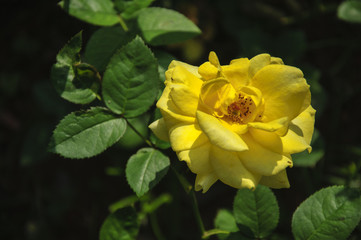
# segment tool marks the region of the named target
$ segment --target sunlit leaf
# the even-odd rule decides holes
[[[169,9],[152,7],[153,8],[145,8],[139,13],[138,22],[139,27],[146,42],[152,45],[163,45],[181,42],[194,37],[201,33],[200,29],[191,21],[181,14],[175,11]]]
[[[110,0],[64,0],[58,3],[67,13],[81,20],[95,25],[106,26],[111,26],[119,22],[119,18],[114,8],[114,3]]]
[[[311,196],[307,199],[298,207],[293,216],[292,223],[292,231],[296,240],[342,240],[347,238],[360,221],[361,217],[361,193],[359,189],[349,188],[342,186],[335,186],[322,189]]]
[[[140,37],[137,37],[118,51],[111,59],[104,74],[103,81],[103,95],[105,103],[113,112],[120,114],[124,114],[124,116],[129,118],[138,116],[147,111],[154,102],[160,86],[158,67],[157,62],[149,48],[143,42]]]
[[[236,222],[241,232],[248,237],[263,238],[267,237],[276,227],[278,223],[279,217],[279,210],[277,201],[273,193],[269,188],[262,185],[258,185],[254,191],[247,189],[242,189],[238,190],[237,194],[234,200],[233,211]]]
[[[167,173],[170,163],[169,158],[157,150],[150,148],[141,149],[129,159],[126,168],[126,175],[128,183],[137,195],[139,197],[143,195],[155,186],[163,177]]]
[[[102,152],[119,140],[125,132],[126,126],[125,120],[114,114],[104,108],[96,107],[86,111],[74,112],[68,115],[59,123],[54,131],[49,148],[49,150],[68,158],[85,158],[94,156]]]
[[[353,0],[348,0],[350,1],[345,1],[343,2],[339,5],[337,13],[339,18],[346,21],[357,23],[361,23],[361,1]]]

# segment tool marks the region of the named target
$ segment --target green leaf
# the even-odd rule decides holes
[[[139,225],[137,215],[133,207],[127,207],[118,210],[115,212],[110,214],[106,219],[102,225],[100,231],[99,240],[135,240],[138,234],[139,229]]]
[[[225,209],[220,209],[222,210],[219,210],[216,216],[214,224],[216,228],[216,229],[223,230],[230,233],[228,233],[222,233],[218,234],[218,238],[222,240],[223,240],[227,239],[230,235],[231,232],[232,233],[238,232],[239,230],[237,226],[237,224],[234,217],[230,211]]]
[[[67,13],[81,20],[95,25],[106,26],[111,26],[119,22],[119,18],[114,8],[114,3],[110,0],[64,0],[58,3]]]
[[[168,67],[172,61],[176,59],[174,56],[166,52],[159,50],[153,52],[158,61],[158,69],[160,77],[160,79],[162,82],[162,84],[165,80],[165,72],[167,71]]]
[[[339,240],[346,239],[361,220],[361,193],[359,189],[349,188],[342,186],[334,186],[332,187],[324,188],[314,194],[303,202],[294,213],[292,221],[292,231],[296,240],[304,240],[302,239],[315,240]]]
[[[53,152],[57,153],[68,158],[85,158],[94,156],[102,152],[119,140],[126,130],[126,121],[123,119],[104,108],[96,107],[86,111],[74,112],[68,115],[59,123],[54,131],[49,148]]]
[[[345,1],[339,5],[337,13],[339,18],[346,21],[351,22],[357,23],[361,23],[361,2],[356,0],[351,0],[349,1]]]
[[[121,13],[122,18],[127,19],[131,19],[137,17],[140,10],[149,6],[154,0],[133,0],[129,1],[121,0],[115,0],[115,4],[117,8]]]
[[[241,232],[245,235],[250,237],[259,238],[264,238],[268,236],[276,227],[278,223],[279,217],[279,210],[277,201],[273,193],[269,188],[262,185],[258,185],[254,191],[247,189],[239,189],[234,200],[233,211],[235,219]]]
[[[175,11],[169,9],[152,7],[154,8],[146,8],[142,10],[139,14],[138,20],[138,24],[141,31],[146,42],[154,46],[161,45],[171,44],[181,42],[194,37],[201,33],[200,29],[191,21],[181,14]]]
[[[88,63],[93,65],[98,71],[103,72],[105,69],[111,58],[114,54],[116,50],[127,43],[134,38],[134,34],[126,33],[119,25],[114,27],[105,27],[98,30],[92,35],[86,46],[84,56],[84,61]]]
[[[138,151],[135,155],[131,156],[127,164],[126,169],[126,177],[129,184],[134,191],[137,195],[139,197],[143,195],[155,186],[163,177],[167,173],[170,163],[169,158],[157,150],[150,148],[143,148]]]
[[[125,117],[130,118],[138,116],[147,111],[154,102],[159,88],[159,75],[157,66],[157,62],[149,48],[144,43],[139,36],[119,50],[112,58],[104,74],[103,81],[103,97],[106,105],[114,112],[120,114],[124,114]]]
[[[80,61],[79,53],[81,49],[82,39],[82,32],[77,34],[61,49],[56,58],[58,62],[52,66],[51,73],[51,79],[54,86],[59,95],[63,98],[71,102],[78,104],[87,104],[93,101],[97,96],[97,89],[96,85],[99,85],[99,81],[100,77],[95,69],[93,72],[93,78],[85,80],[82,75],[84,72],[78,71],[82,64]]]
[[[294,154],[292,154],[293,165],[299,167],[314,167],[317,163],[318,161],[322,159],[325,153],[324,147],[325,147],[324,141],[322,137],[317,129],[315,129],[312,139],[311,144],[312,148],[312,152],[310,153],[306,150],[300,153]]]

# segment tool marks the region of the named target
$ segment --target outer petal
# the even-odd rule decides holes
[[[200,111],[197,111],[197,114],[196,114],[199,125],[202,130],[207,136],[210,142],[215,145],[223,149],[230,151],[244,151],[248,149],[246,144],[241,137],[224,126],[221,123],[218,119],[210,115]]]
[[[203,78],[203,79],[207,81],[215,78],[219,75],[219,71],[218,68],[213,65],[209,62],[205,62],[199,67],[198,72]]]
[[[261,176],[259,174],[251,172],[244,166],[238,157],[236,153],[224,150],[216,146],[212,146],[210,158],[211,163],[214,169],[216,174],[220,180],[226,184],[231,186],[235,188],[245,188],[254,189],[258,182]]]
[[[310,145],[309,145],[311,141],[314,129],[315,113],[316,111],[310,106],[296,118],[291,122],[288,133],[283,137],[281,139],[283,143],[284,148],[284,152],[290,153],[291,154],[304,151],[306,148],[310,152],[312,149]]]
[[[203,145],[179,152],[178,156],[181,161],[186,161],[188,166],[193,173],[199,174],[203,174],[208,173],[213,171],[213,169],[210,163],[209,156],[211,148],[211,144],[208,142],[204,144]]]
[[[271,63],[271,56],[268,54],[259,54],[251,59],[249,65],[249,77],[252,78],[259,70],[268,65]]]
[[[256,142],[257,140],[252,138],[251,134],[246,134],[242,136],[242,137],[249,147],[249,151],[239,152],[238,155],[242,161],[245,167],[251,171],[257,173],[261,175],[268,176],[274,175],[285,169],[287,167],[292,166],[292,161],[289,156],[286,156],[276,152],[268,149]]]
[[[171,90],[169,94],[172,101],[183,114],[187,116],[195,117],[195,114],[198,106],[198,102],[199,96],[187,86],[182,84],[170,84],[169,87]]]
[[[158,138],[162,140],[170,142],[169,141],[169,135],[168,130],[165,124],[164,119],[165,118],[160,118],[149,125],[149,127],[152,131]]]
[[[201,78],[201,77],[198,73],[198,67],[190,65],[186,63],[174,60],[170,63],[170,64],[168,68],[169,69],[176,68],[174,67],[180,66],[184,68],[188,71],[194,75],[199,78]]]
[[[193,117],[183,115],[182,111],[178,108],[170,98],[169,94],[170,94],[171,89],[167,86],[163,91],[162,95],[158,101],[156,105],[160,110],[165,121],[166,125],[169,129],[173,126],[180,123],[184,122],[189,123],[193,123],[196,119]]]
[[[208,172],[210,173],[201,174],[197,174],[197,176],[195,182],[195,190],[198,191],[202,190],[202,193],[204,193],[208,191],[208,190],[218,179],[217,175],[213,172]]]
[[[263,147],[271,151],[279,154],[283,154],[283,144],[280,136],[274,132],[270,132],[259,129],[251,128],[250,127],[249,132],[252,136],[253,140],[259,144]]]
[[[197,94],[199,94],[203,81],[198,77],[196,75],[189,71],[189,69],[183,66],[176,66],[166,71],[166,86],[168,83],[179,84],[183,84],[187,86]]]
[[[264,121],[271,121],[283,117],[287,117],[291,120],[298,116],[302,109],[306,97],[309,93],[309,85],[307,85],[306,81],[303,77],[302,71],[297,68],[289,66],[276,64],[272,64],[264,67],[258,71],[251,81],[251,85],[261,90],[265,101]]]
[[[282,188],[289,188],[290,186],[287,175],[286,170],[284,170],[273,176],[263,176],[260,181],[259,184],[260,184],[273,188],[277,189]]]
[[[192,149],[190,148],[195,148],[204,144],[208,142],[209,141],[206,136],[200,129],[198,125],[190,124],[178,124],[170,129],[169,133],[171,145],[173,150],[177,152]]]

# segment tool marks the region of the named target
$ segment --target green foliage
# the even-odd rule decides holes
[[[260,185],[258,185],[256,189],[252,191],[248,189],[244,189],[238,190],[236,196],[234,200],[233,211],[236,223],[237,223],[238,227],[243,234],[249,237],[260,238],[264,238],[270,235],[270,234],[276,227],[278,223],[279,217],[279,210],[277,201],[274,195],[271,190],[267,187]]]
[[[103,83],[103,95],[105,103],[112,111],[130,118],[138,116],[147,111],[154,102],[158,93],[159,85],[159,75],[157,62],[152,53],[143,42],[140,37],[137,37],[118,51],[112,58],[104,74]]]
[[[100,153],[112,145],[120,139],[126,130],[126,124],[125,120],[107,110],[106,108],[96,107],[86,111],[74,112],[66,116],[57,126],[52,136],[49,150],[68,158],[85,158],[94,156]]]
[[[137,237],[139,229],[139,224],[137,214],[133,207],[127,207],[118,210],[115,212],[110,214],[106,219],[102,225],[100,231],[99,240],[135,240]]]
[[[130,33],[126,33],[120,26],[116,26],[112,27],[107,27],[101,28],[94,33],[89,40],[86,46],[84,54],[84,61],[88,63],[93,65],[98,71],[103,72],[110,60],[116,50],[127,43],[134,38],[134,34]]]
[[[142,148],[134,155],[129,159],[126,168],[126,177],[129,184],[134,191],[137,195],[139,197],[143,195],[155,186],[164,176],[167,172],[170,164],[169,158],[157,150],[150,148]]]
[[[159,45],[163,45],[181,42],[194,37],[201,33],[200,29],[193,23],[188,19],[181,14],[175,11],[169,9],[161,8],[154,8],[145,8],[139,13],[138,22],[139,27],[146,42],[150,44],[155,46]]]
[[[355,0],[351,0],[349,1],[345,1],[339,5],[337,13],[338,17],[343,20],[350,22],[357,23],[361,23],[361,1]]]
[[[97,72],[88,65],[88,71],[81,71],[81,67],[85,67],[81,63],[79,53],[81,49],[82,41],[82,31],[73,37],[60,51],[56,58],[58,62],[52,66],[51,73],[51,79],[56,90],[60,95],[63,98],[71,102],[79,104],[87,104],[93,101],[97,96],[98,82],[100,77]],[[89,70],[91,74],[89,75]]]
[[[149,6],[154,0],[133,0],[129,1],[119,0],[115,0],[115,5],[120,12],[121,12],[121,16],[125,19],[131,19],[135,17],[136,17],[140,10]]]
[[[314,167],[317,163],[319,161],[322,159],[325,153],[324,147],[324,141],[322,137],[317,129],[315,129],[311,142],[312,150],[311,154],[306,150],[300,153],[294,154],[292,156],[294,166],[301,167]]]
[[[131,150],[135,150],[145,143],[143,138],[148,138],[148,134],[149,130],[148,125],[148,121],[149,117],[145,114],[136,118],[128,119],[129,124],[123,136],[118,142],[117,145],[125,149]],[[137,134],[132,127],[135,128],[136,131],[144,137],[142,138]],[[133,126],[131,127],[129,125]]]
[[[292,221],[292,230],[296,240],[310,239],[324,240],[339,240],[346,239],[360,221],[361,217],[361,193],[359,189],[349,188],[341,186],[335,186],[322,189],[314,194],[303,202],[294,213]]]
[[[217,237],[221,240],[241,239],[245,239],[247,237],[242,236],[239,231],[237,224],[234,217],[230,211],[225,209],[220,209],[222,210],[219,210],[216,216],[214,224],[217,229],[225,231],[229,233],[219,233]]]
[[[96,25],[103,26],[111,26],[119,22],[119,18],[114,8],[114,3],[110,0],[64,0],[58,3],[68,14],[86,22]]]

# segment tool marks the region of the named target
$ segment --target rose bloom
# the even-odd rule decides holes
[[[218,180],[235,188],[245,188],[254,189],[259,184],[275,188],[286,188],[290,186],[285,169],[293,165],[291,155],[306,150],[311,151],[310,143],[314,129],[315,111],[310,104],[311,98],[309,87],[300,69],[285,65],[281,59],[265,54],[258,55],[251,59],[243,58],[232,60],[229,65],[221,66],[215,52],[210,52],[209,61],[197,67],[178,61],[172,61],[166,73],[165,88],[157,104],[163,117],[150,125],[151,129],[159,139],[170,141],[172,149],[177,153],[179,159],[186,162],[190,170],[196,174],[195,189],[205,192]]]

